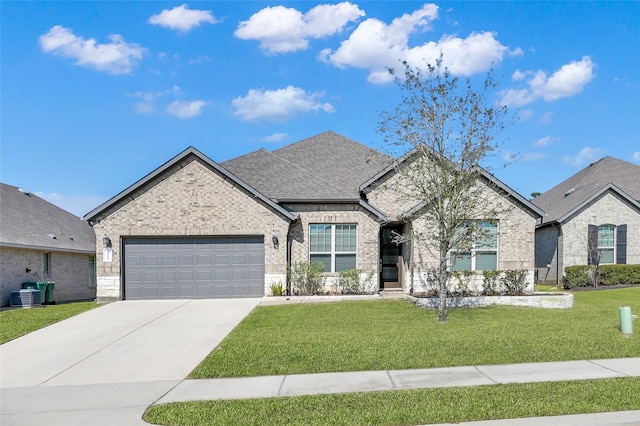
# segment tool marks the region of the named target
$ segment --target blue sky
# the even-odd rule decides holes
[[[505,168],[495,168],[496,176],[525,196],[535,191],[543,192],[606,154],[640,165],[640,2],[344,2],[340,3],[233,1],[187,2],[22,2],[2,1],[1,6],[1,116],[0,181],[28,189],[80,217],[191,145],[219,162],[262,148],[272,150],[330,129],[374,148],[384,148],[376,130],[381,111],[393,109],[400,96],[396,85],[388,80],[385,68],[406,60],[418,67],[442,52],[449,69],[461,76],[481,77],[492,65],[501,84],[500,101],[508,104],[518,117],[502,135],[502,149],[494,164],[515,153],[521,159]]]

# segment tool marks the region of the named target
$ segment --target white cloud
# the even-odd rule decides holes
[[[541,117],[540,122],[541,124],[545,124],[546,125],[551,123],[552,121],[553,116],[553,112],[547,112]]]
[[[559,137],[545,136],[533,142],[532,146],[535,147],[545,147],[550,145],[558,141],[559,141]]]
[[[638,152],[633,152],[632,157],[633,161],[640,162],[640,151],[636,151]]]
[[[604,153],[604,149],[599,148],[585,147],[579,153],[574,156],[570,157],[570,156],[563,157],[563,162],[567,164],[576,167],[588,163],[592,162],[600,157]]]
[[[191,101],[192,102],[184,101],[175,101],[171,103],[166,107],[166,111],[170,114],[182,119],[192,118],[201,114],[204,107],[207,103],[201,100]]]
[[[425,69],[427,64],[434,64],[442,53],[443,63],[453,74],[466,76],[488,70],[493,63],[500,62],[509,49],[496,40],[496,33],[488,32],[473,33],[465,38],[444,35],[439,41],[430,41],[418,46],[409,47],[409,37],[413,32],[430,30],[430,25],[438,16],[438,5],[427,4],[410,14],[405,14],[393,20],[389,25],[377,19],[370,18],[359,24],[347,40],[343,41],[337,50],[324,49],[319,55],[320,59],[341,68],[348,66],[370,69],[368,81],[372,83],[384,83],[392,81],[393,77],[388,73],[387,68],[396,68],[402,61],[406,61],[414,68]],[[518,54],[522,51],[515,50],[512,54]]]
[[[157,99],[163,96],[171,94],[176,94],[180,92],[180,88],[177,86],[173,86],[172,88],[164,91],[140,91],[132,93],[127,94],[127,96],[132,97],[138,98],[141,100],[135,104],[135,109],[137,113],[144,114],[149,114],[155,112],[156,108],[155,104],[156,104]]]
[[[594,78],[594,72],[596,65],[589,56],[585,56],[579,61],[574,61],[564,65],[548,77],[544,71],[540,70],[535,72],[531,71],[524,73],[518,71],[511,76],[516,81],[528,78],[527,83],[527,87],[512,89],[505,91],[502,96],[502,103],[506,105],[523,106],[534,102],[540,99],[548,102],[557,100],[561,98],[573,96],[581,92],[586,85]]]
[[[190,10],[185,3],[170,10],[166,9],[157,15],[153,15],[149,18],[148,22],[155,25],[158,25],[185,33],[189,32],[192,29],[204,23],[208,23],[215,24],[221,22],[212,15],[211,11],[199,10]]]
[[[103,44],[97,43],[95,39],[86,39],[74,35],[71,30],[57,24],[39,38],[40,45],[44,52],[50,53],[77,60],[76,65],[85,66],[114,75],[121,74],[129,74],[142,57],[145,49],[134,43],[126,43],[121,35],[114,34],[109,36],[110,43]]]
[[[262,141],[270,143],[279,143],[287,139],[288,135],[289,134],[285,133],[279,132],[280,133],[275,133],[266,137],[262,138]]]
[[[309,93],[298,87],[288,86],[287,88],[274,90],[251,89],[246,96],[235,98],[231,104],[236,110],[234,114],[244,121],[252,121],[263,120],[277,122],[285,121],[292,118],[301,113],[320,110],[326,112],[334,112],[334,107],[329,103],[322,103],[317,100],[325,95],[321,92]]]
[[[529,119],[534,115],[534,111],[530,109],[521,109],[523,110],[518,110],[518,119],[525,121]]]
[[[233,35],[244,40],[259,40],[261,49],[269,53],[282,53],[307,49],[310,38],[319,38],[337,33],[348,23],[356,20],[365,15],[364,11],[360,10],[357,5],[346,2],[333,5],[325,4],[316,6],[305,14],[295,9],[282,6],[267,7],[252,15],[249,20],[241,22]]]
[[[100,205],[108,199],[108,197],[99,195],[75,194],[71,195],[54,193],[35,192],[35,195],[79,217],[83,216]]]

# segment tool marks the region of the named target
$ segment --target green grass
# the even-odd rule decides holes
[[[94,302],[80,302],[64,304],[43,306],[26,309],[25,308],[5,310],[0,312],[0,344],[5,343],[16,338],[57,322],[99,306]]]
[[[637,357],[640,353],[640,321],[634,320],[635,333],[626,338],[619,331],[618,307],[630,306],[633,313],[640,313],[640,287],[578,293],[574,295],[574,308],[570,310],[554,310],[497,306],[488,308],[450,309],[448,323],[438,323],[436,311],[418,308],[404,300],[388,300],[257,307],[222,343],[219,348],[211,352],[191,374],[192,378],[250,376],[372,370],[421,368],[626,357]]]
[[[560,292],[564,290],[560,287],[556,285],[536,284],[535,289],[535,291],[540,292]]]
[[[239,400],[186,402],[150,407],[144,417],[145,421],[155,424],[188,426],[193,425],[339,425],[409,425],[435,423],[453,423],[497,419],[563,415],[640,409],[640,378],[613,379],[485,386],[460,388],[448,388],[342,394]]]

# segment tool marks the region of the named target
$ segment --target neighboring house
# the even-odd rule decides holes
[[[384,196],[376,184],[393,175],[392,158],[333,132],[326,132],[271,152],[262,149],[219,164],[192,147],[187,149],[85,216],[96,232],[98,257],[97,268],[98,301],[121,299],[258,297],[269,293],[270,284],[287,283],[287,267],[298,262],[323,262],[328,282],[337,279],[340,271],[357,268],[372,279],[372,289],[424,290],[424,272],[430,263],[421,252],[411,258],[411,242],[396,246],[388,240],[391,232],[420,221],[419,210],[407,218],[394,215],[395,203],[392,196]],[[489,174],[483,173],[483,180],[498,194],[516,207],[511,218],[498,218],[494,268],[524,268],[533,271],[534,228],[542,212]]]
[[[597,161],[533,200],[534,204],[544,210],[546,214],[542,222],[536,229],[536,266],[539,282],[561,284],[565,268],[572,265],[603,264],[640,264],[640,166],[608,156]]]
[[[54,281],[55,285],[53,296],[56,302],[96,299],[95,250],[95,233],[87,222],[72,214],[21,188],[5,184],[0,184],[0,301],[2,306],[9,305],[10,291],[19,290],[23,282]]]

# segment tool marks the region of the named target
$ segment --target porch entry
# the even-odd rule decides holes
[[[380,237],[380,253],[381,259],[380,290],[398,289],[402,289],[402,244],[397,244],[393,242],[394,235],[403,233],[403,224],[389,225],[381,228]]]

